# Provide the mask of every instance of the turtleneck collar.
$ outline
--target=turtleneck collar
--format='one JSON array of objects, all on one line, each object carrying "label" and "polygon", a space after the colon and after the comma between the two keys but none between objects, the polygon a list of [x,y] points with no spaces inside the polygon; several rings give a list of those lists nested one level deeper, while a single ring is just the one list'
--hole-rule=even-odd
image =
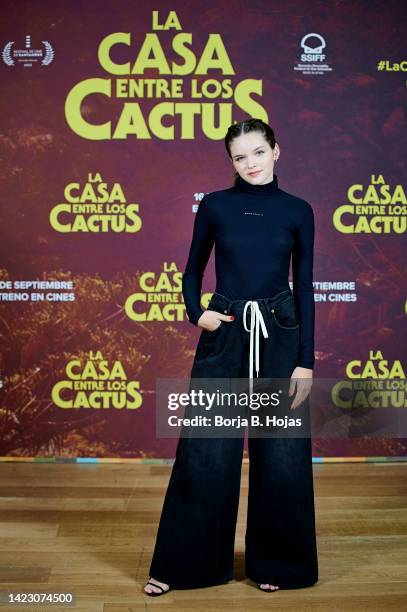
[{"label": "turtleneck collar", "polygon": [[278,190],[278,182],[277,175],[273,173],[273,180],[265,184],[252,184],[245,180],[240,176],[238,176],[237,181],[235,185],[235,189],[239,192],[246,193],[251,195],[262,196],[270,196]]}]

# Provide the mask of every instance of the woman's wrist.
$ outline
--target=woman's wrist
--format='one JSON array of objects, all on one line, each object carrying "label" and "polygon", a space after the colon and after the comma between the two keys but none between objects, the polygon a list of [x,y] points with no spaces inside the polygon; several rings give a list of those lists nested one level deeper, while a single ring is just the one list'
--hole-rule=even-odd
[{"label": "woman's wrist", "polygon": [[306,378],[311,378],[313,375],[313,369],[297,365],[294,371],[299,378],[303,377]]}]

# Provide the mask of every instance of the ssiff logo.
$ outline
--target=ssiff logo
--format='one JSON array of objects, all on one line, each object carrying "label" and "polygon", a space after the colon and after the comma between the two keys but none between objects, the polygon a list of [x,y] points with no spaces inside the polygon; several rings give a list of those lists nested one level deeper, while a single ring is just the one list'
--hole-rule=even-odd
[{"label": "ssiff logo", "polygon": [[32,67],[33,65],[41,60],[41,65],[46,66],[52,62],[54,58],[54,51],[52,45],[47,41],[41,41],[45,49],[31,49],[31,37],[26,34],[25,41],[25,49],[13,49],[14,41],[7,42],[2,51],[2,56],[4,63],[8,66],[15,66],[16,64],[21,64],[25,67]]},{"label": "ssiff logo", "polygon": [[294,66],[294,70],[300,71],[305,74],[321,75],[332,70],[328,63],[323,61],[327,58],[324,52],[327,43],[321,34],[313,32],[303,36],[300,45],[302,49],[301,61]]}]

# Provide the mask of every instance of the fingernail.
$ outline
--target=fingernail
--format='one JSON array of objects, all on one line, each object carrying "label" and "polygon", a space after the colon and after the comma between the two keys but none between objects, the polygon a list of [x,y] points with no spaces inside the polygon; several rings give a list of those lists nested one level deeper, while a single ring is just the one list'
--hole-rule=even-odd
[{"label": "fingernail", "polygon": [[233,316],[231,316],[230,319],[233,320],[236,318]]}]

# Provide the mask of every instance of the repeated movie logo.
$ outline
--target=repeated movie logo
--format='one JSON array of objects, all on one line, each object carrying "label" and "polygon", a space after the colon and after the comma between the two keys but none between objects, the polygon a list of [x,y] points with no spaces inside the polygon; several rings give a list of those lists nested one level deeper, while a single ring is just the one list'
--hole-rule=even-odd
[{"label": "repeated movie logo", "polygon": [[[178,321],[185,321],[186,313],[182,292],[182,272],[179,271],[175,262],[164,262],[162,271],[158,273],[153,271],[147,271],[141,274],[139,281],[139,290],[134,293],[129,295],[125,303],[125,312],[130,319],[137,322]],[[207,308],[212,293],[203,293],[201,297],[203,308]]]},{"label": "repeated movie logo", "polygon": [[350,186],[347,193],[348,203],[338,206],[333,215],[333,224],[337,231],[346,234],[368,233],[381,234],[387,234],[394,233],[401,234],[406,232],[406,221],[407,205],[406,194],[401,183],[393,187],[386,183],[382,175],[371,175],[371,181],[369,185],[355,184]]},{"label": "repeated movie logo", "polygon": [[332,400],[337,407],[344,408],[358,408],[362,409],[375,407],[382,408],[400,408],[407,407],[405,394],[406,386],[406,380],[404,368],[400,360],[390,361],[384,358],[380,350],[370,350],[368,359],[364,361],[355,359],[346,364],[346,375],[349,379],[340,381],[332,388]]},{"label": "repeated movie logo", "polygon": [[[112,78],[89,78],[79,82],[69,91],[65,104],[66,121],[75,134],[85,139],[94,140],[126,139],[130,136],[143,140],[155,138],[163,140],[194,139],[197,124],[208,139],[217,140],[223,139],[228,126],[233,122],[233,109],[235,105],[247,114],[268,121],[266,110],[251,95],[262,96],[262,80],[249,78],[238,82],[222,77],[236,74],[220,34],[210,33],[203,49],[196,49],[192,33],[184,32],[176,12],[171,10],[161,24],[159,11],[153,10],[152,15],[152,32],[146,33],[143,41],[132,40],[130,32],[116,32],[108,35],[99,43],[98,54],[99,64]],[[112,103],[112,120],[88,122],[87,115],[97,101],[95,95],[123,102],[117,119]],[[207,78],[208,73],[222,75]],[[171,59],[165,53],[170,44],[173,48],[167,52]],[[119,62],[119,55],[127,59]],[[172,32],[176,32],[171,41]]]},{"label": "repeated movie logo", "polygon": [[326,46],[326,42],[323,36],[318,33],[313,32],[311,33],[307,33],[301,40],[300,45],[303,51],[300,58],[301,61],[294,66],[294,70],[300,72],[305,75],[322,75],[328,72],[332,71],[332,69],[326,61],[326,54],[324,53]]},{"label": "repeated movie logo", "polygon": [[15,42],[11,41],[7,42],[2,51],[2,55],[3,61],[7,66],[12,67],[17,65],[21,65],[24,67],[31,67],[36,64],[40,64],[42,66],[47,66],[54,60],[54,51],[52,45],[47,41],[42,41],[43,49],[35,49],[31,48],[31,35],[25,35],[25,48],[21,49],[14,48]]},{"label": "repeated movie logo", "polygon": [[56,231],[62,233],[87,232],[97,233],[101,232],[128,233],[136,233],[141,230],[142,222],[139,212],[139,203],[127,203],[123,190],[119,183],[115,183],[109,187],[107,183],[102,181],[100,172],[93,175],[89,172],[87,182],[82,184],[74,182],[67,185],[64,191],[65,202],[57,204],[52,208],[49,217],[51,227]]},{"label": "repeated movie logo", "polygon": [[90,350],[88,359],[84,365],[79,359],[73,359],[66,365],[66,378],[54,384],[51,394],[53,403],[59,408],[68,409],[86,408],[95,409],[138,409],[142,404],[142,396],[139,390],[140,382],[136,380],[129,381],[122,365],[118,359],[112,363],[103,358],[101,351],[94,353]]}]

